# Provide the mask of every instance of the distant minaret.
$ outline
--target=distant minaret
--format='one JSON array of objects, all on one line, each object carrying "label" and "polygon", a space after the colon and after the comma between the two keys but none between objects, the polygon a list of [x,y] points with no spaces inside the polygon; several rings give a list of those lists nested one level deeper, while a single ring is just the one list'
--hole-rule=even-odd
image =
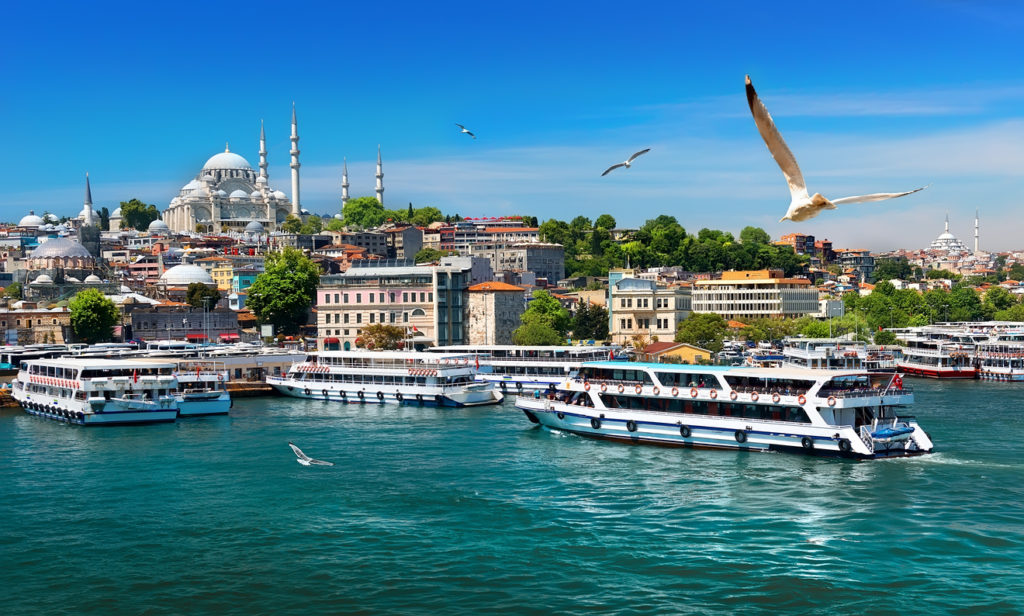
[{"label": "distant minaret", "polygon": [[980,251],[979,236],[979,212],[976,208],[975,226],[974,233],[974,252],[977,253]]},{"label": "distant minaret", "polygon": [[263,120],[261,120],[260,146],[259,153],[260,160],[259,165],[260,171],[259,175],[266,180],[268,177],[268,169],[266,143],[265,132]]},{"label": "distant minaret", "polygon": [[343,158],[343,165],[342,188],[342,196],[341,198],[343,208],[349,199],[349,182],[347,170],[347,158]]},{"label": "distant minaret", "polygon": [[96,223],[94,219],[90,184],[88,171],[86,174],[86,187],[83,211],[83,226],[95,226]]},{"label": "distant minaret", "polygon": [[299,181],[299,169],[300,165],[298,157],[300,152],[298,148],[298,144],[299,138],[297,132],[297,122],[294,101],[293,108],[290,140],[292,144],[290,152],[291,156],[291,161],[290,165],[292,174],[291,178],[292,182],[292,214],[298,217],[302,216],[301,215]]},{"label": "distant minaret", "polygon": [[376,174],[376,196],[379,203],[383,206],[383,194],[384,190],[381,154],[381,149],[379,144],[378,147],[377,169]]}]

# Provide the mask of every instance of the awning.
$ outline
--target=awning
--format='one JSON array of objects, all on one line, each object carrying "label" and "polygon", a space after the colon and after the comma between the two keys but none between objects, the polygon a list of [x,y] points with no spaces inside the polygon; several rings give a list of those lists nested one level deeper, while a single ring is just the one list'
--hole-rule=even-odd
[{"label": "awning", "polygon": [[186,335],[187,340],[204,340],[208,338],[205,334],[197,333],[191,333]]},{"label": "awning", "polygon": [[227,333],[219,335],[220,339],[226,341],[235,340],[239,340],[240,336],[235,333]]},{"label": "awning", "polygon": [[329,337],[324,339],[324,344],[339,344],[340,340],[336,337]]}]

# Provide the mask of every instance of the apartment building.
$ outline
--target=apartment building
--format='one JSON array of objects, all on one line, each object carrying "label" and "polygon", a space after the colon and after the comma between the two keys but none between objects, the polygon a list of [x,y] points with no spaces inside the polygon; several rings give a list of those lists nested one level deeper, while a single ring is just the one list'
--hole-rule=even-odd
[{"label": "apartment building", "polygon": [[661,341],[669,341],[674,338],[678,324],[691,313],[691,288],[687,285],[666,286],[658,285],[655,281],[629,277],[619,278],[609,286],[610,304],[613,308],[609,312],[609,333],[613,344],[626,344],[633,336],[642,335],[649,339],[655,336]]},{"label": "apartment building", "polygon": [[741,320],[751,318],[780,317],[798,317],[819,312],[818,293],[809,280],[802,278],[785,278],[782,270],[756,270],[752,271],[723,271],[720,279],[695,281],[693,293],[693,311],[700,313],[717,313],[728,319]]}]

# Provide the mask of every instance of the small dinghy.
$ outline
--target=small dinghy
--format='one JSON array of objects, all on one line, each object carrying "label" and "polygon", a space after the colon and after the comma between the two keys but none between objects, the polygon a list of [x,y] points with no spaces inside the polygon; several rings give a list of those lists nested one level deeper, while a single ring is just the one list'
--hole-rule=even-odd
[{"label": "small dinghy", "polygon": [[898,426],[890,426],[879,428],[871,433],[872,440],[883,443],[889,443],[907,440],[916,428],[905,425],[900,425]]}]

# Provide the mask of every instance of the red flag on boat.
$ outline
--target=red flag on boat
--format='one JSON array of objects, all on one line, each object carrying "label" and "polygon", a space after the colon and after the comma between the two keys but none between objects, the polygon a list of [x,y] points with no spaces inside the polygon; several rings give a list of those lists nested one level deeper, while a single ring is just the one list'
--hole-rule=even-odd
[{"label": "red flag on boat", "polygon": [[412,331],[418,331],[418,330],[416,326],[412,326]]},{"label": "red flag on boat", "polygon": [[898,374],[896,374],[893,381],[894,386],[898,389],[901,390],[903,389],[903,384],[901,376]]},{"label": "red flag on boat", "polygon": [[479,361],[479,355],[475,356],[475,366],[476,370],[479,370],[480,366]]},{"label": "red flag on boat", "polygon": [[613,351],[609,351],[609,361],[611,361],[615,359],[614,357],[614,353]]},{"label": "red flag on boat", "polygon": [[137,369],[133,369],[133,382],[136,383],[137,383],[138,379]]}]

